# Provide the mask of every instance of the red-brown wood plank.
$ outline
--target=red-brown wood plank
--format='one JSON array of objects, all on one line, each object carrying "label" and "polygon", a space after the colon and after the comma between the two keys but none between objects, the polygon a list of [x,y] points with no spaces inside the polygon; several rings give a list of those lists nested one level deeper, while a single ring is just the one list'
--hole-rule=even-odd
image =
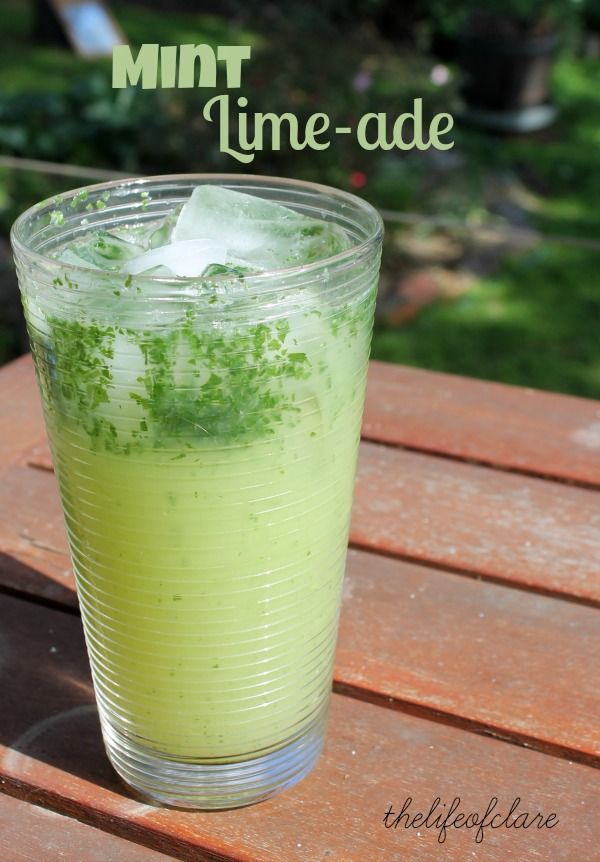
[{"label": "red-brown wood plank", "polygon": [[[4,596],[0,601],[1,637],[5,645],[0,681],[12,689],[11,709],[0,711],[0,775],[7,790],[128,838],[142,839],[160,851],[193,861],[234,859],[240,862],[371,862],[380,859],[395,862],[418,858],[420,862],[461,862],[473,858],[483,862],[593,859],[600,842],[600,822],[596,815],[600,788],[600,771],[346,697],[334,696],[327,750],[313,774],[290,791],[263,804],[236,811],[204,813],[158,809],[136,801],[119,785],[106,761],[99,734],[79,622],[74,616]],[[475,844],[473,830],[451,830],[441,848],[434,829],[386,830],[381,820],[390,803],[397,810],[410,795],[414,810],[427,810],[437,795],[447,804],[460,795],[462,811],[484,810],[493,795],[504,812],[517,795],[522,799],[521,810],[555,812],[560,822],[551,830],[487,830],[482,844]]]},{"label": "red-brown wood plank", "polygon": [[0,468],[14,459],[15,453],[30,447],[44,436],[44,428],[42,412],[31,356],[27,355],[5,366],[0,369]]},{"label": "red-brown wood plank", "polygon": [[[593,490],[568,486],[539,479],[369,443],[361,443],[350,540],[363,547],[551,593],[600,603],[600,496]],[[66,549],[59,506],[50,473],[17,467],[7,472],[0,490],[0,512],[11,505],[14,511],[0,527],[0,552],[15,545],[14,535],[20,534],[19,547],[31,553],[31,539],[50,548]]]},{"label": "red-brown wood plank", "polygon": [[600,485],[600,402],[590,400],[373,361],[370,365],[363,436],[367,439],[484,462],[502,467],[588,484]]},{"label": "red-brown wood plank", "polygon": [[[591,400],[372,361],[369,372],[363,436],[368,439],[532,473],[592,485],[600,485],[600,402]],[[11,447],[24,448],[43,436],[43,424],[31,358],[25,357],[0,370],[0,452]],[[47,462],[48,455],[45,451],[40,457]]]},{"label": "red-brown wood plank", "polygon": [[491,729],[500,736],[525,741],[537,748],[563,747],[596,760],[600,757],[600,733],[597,717],[600,713],[600,611],[592,608],[381,557],[350,550],[335,670],[336,686],[384,702],[388,698],[464,720],[470,727]]},{"label": "red-brown wood plank", "polygon": [[40,469],[52,472],[54,469],[53,463],[48,441],[44,439],[37,445],[32,448],[26,455],[25,463],[30,466]]},{"label": "red-brown wood plank", "polygon": [[[579,758],[600,757],[600,736],[595,718],[600,712],[600,691],[594,681],[600,672],[600,614],[597,610],[367,553],[350,552],[336,670],[336,683],[353,688],[361,697],[375,694],[427,709],[541,747],[570,749]],[[0,499],[19,501],[0,525],[0,547],[4,547],[4,559],[0,558],[0,578],[4,585],[75,608],[74,582],[69,567],[61,515],[52,474],[20,466],[11,471],[0,493]]]},{"label": "red-brown wood plank", "polygon": [[33,805],[0,793],[0,859],[4,862],[152,862],[173,862],[173,858],[86,825],[48,809]]},{"label": "red-brown wood plank", "polygon": [[51,601],[75,606],[74,582],[68,554],[63,518],[54,477],[51,473],[16,464],[0,473],[0,585]]},{"label": "red-brown wood plank", "polygon": [[354,543],[374,550],[448,567],[537,590],[596,602],[600,602],[600,497],[596,491],[562,485],[527,476],[516,475],[370,443],[362,443],[352,519],[351,539]]}]

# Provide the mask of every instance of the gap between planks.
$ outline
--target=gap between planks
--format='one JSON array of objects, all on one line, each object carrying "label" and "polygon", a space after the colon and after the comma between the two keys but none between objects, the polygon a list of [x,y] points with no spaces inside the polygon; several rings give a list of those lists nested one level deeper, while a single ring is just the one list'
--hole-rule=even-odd
[{"label": "gap between planks", "polygon": [[[424,455],[437,458],[441,460],[482,467],[499,472],[535,479],[561,485],[599,492],[600,486],[598,482],[560,476],[555,475],[549,472],[545,473],[539,468],[535,469],[508,465],[482,458],[445,452],[437,449],[380,439],[377,435],[362,432],[360,441],[372,443],[395,450]],[[34,468],[54,472],[51,461],[38,463],[27,460],[28,465]]]},{"label": "gap between planks", "polygon": [[596,455],[600,442],[600,402],[583,398],[489,381],[485,381],[372,360],[369,370],[362,438],[393,445],[401,445],[410,450],[435,453],[508,471],[523,471],[524,475],[538,476],[569,484],[574,482],[583,487],[600,487],[600,463]]},{"label": "gap between planks", "polygon": [[[45,810],[70,819],[80,824],[100,830],[108,837],[125,840],[155,853],[168,854],[168,862],[261,862],[255,857],[239,856],[232,853],[227,856],[209,851],[202,851],[174,838],[167,841],[155,832],[150,833],[141,826],[129,820],[110,817],[90,806],[75,803],[66,796],[40,788],[37,788],[16,779],[0,776],[0,794],[41,807]],[[131,789],[127,787],[127,792],[131,793]],[[140,799],[140,806],[145,805]],[[166,811],[172,810],[165,806]]]},{"label": "gap between planks", "polygon": [[[600,491],[600,484],[594,481],[586,481],[581,479],[555,475],[550,472],[545,473],[539,468],[530,468],[513,466],[487,459],[447,452],[434,448],[421,445],[414,445],[382,439],[375,434],[362,431],[361,436],[361,441],[371,443],[394,450],[398,450],[437,458],[441,460],[487,468],[497,472],[537,479],[554,484],[594,491]],[[37,451],[32,454],[26,450],[21,454],[25,463],[34,469],[54,473],[54,468],[46,439],[36,446]]]},{"label": "gap between planks", "polygon": [[526,734],[520,734],[515,731],[508,732],[493,725],[471,719],[394,696],[389,696],[361,686],[334,681],[332,689],[335,693],[408,715],[494,739],[494,740],[561,759],[582,764],[600,770],[600,757],[565,746],[551,743]]},{"label": "gap between planks", "polygon": [[[571,594],[535,585],[523,583],[497,575],[489,574],[461,567],[455,567],[445,562],[432,561],[408,554],[370,545],[366,543],[350,539],[349,548],[385,558],[414,564],[443,573],[451,574],[516,590],[530,594],[541,596],[559,601],[564,601],[595,609],[600,609],[600,600]],[[23,594],[29,596],[28,592]]]}]

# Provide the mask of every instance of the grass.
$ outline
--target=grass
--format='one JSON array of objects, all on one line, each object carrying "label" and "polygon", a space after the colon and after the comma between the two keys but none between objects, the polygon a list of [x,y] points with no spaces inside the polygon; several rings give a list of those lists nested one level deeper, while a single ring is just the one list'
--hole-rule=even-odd
[{"label": "grass", "polygon": [[598,287],[600,253],[566,247],[558,243],[545,242],[531,250],[510,255],[494,277],[481,280],[461,297],[448,301],[439,301],[425,309],[409,324],[399,329],[376,328],[372,354],[377,358],[425,368],[597,398],[600,392],[600,352],[598,348],[600,313],[600,291]]}]

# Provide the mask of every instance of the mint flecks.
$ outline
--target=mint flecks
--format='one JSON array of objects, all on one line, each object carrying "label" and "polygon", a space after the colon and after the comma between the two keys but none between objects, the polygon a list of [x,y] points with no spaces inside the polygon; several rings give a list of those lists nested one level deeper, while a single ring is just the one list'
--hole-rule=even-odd
[{"label": "mint flecks", "polygon": [[[39,363],[44,387],[53,392],[49,401],[60,404],[60,412],[72,418],[88,433],[94,447],[125,453],[144,447],[167,448],[174,444],[191,443],[193,448],[199,443],[210,441],[243,442],[274,434],[279,424],[293,422],[298,411],[293,394],[285,381],[308,379],[312,366],[305,352],[288,349],[289,323],[283,319],[271,324],[261,323],[227,331],[216,329],[200,330],[196,327],[192,313],[188,313],[183,324],[170,332],[143,332],[111,326],[87,325],[54,317],[48,318],[49,336]],[[114,349],[116,333],[139,347],[144,364],[144,373],[137,378],[138,388],[127,395],[141,409],[143,417],[134,428],[119,422],[117,410],[114,424],[109,418],[112,409],[96,410],[100,405],[109,403],[113,394],[112,364],[120,365]]]},{"label": "mint flecks", "polygon": [[329,319],[329,326],[334,336],[343,335],[350,339],[354,339],[358,333],[368,328],[370,332],[370,325],[373,315],[377,292],[377,282],[360,302],[349,302],[333,313]]},{"label": "mint flecks", "polygon": [[[325,291],[319,303],[318,283],[296,292],[283,291],[260,307],[260,299],[248,288],[248,274],[310,263],[349,249],[351,239],[335,224],[316,220],[259,197],[207,186],[196,189],[187,203],[165,214],[160,224],[145,217],[134,225],[78,233],[55,257],[65,266],[54,280],[54,297],[64,295],[68,304],[58,317],[50,315],[38,328],[41,377],[59,417],[67,417],[90,435],[93,446],[125,454],[147,448],[160,448],[184,461],[181,454],[215,442],[248,442],[276,434],[280,426],[297,426],[302,406],[316,399],[307,381],[313,375],[326,376],[327,338],[338,336],[339,347],[354,349],[356,336],[370,328],[375,289],[337,310]],[[86,198],[85,190],[70,199],[69,225],[76,214],[104,208],[110,193]],[[152,284],[137,278],[142,273],[149,276],[191,276],[199,280],[185,288],[165,279],[163,301],[154,296]],[[50,220],[59,226],[66,220],[58,198]],[[142,191],[139,209],[161,204]],[[138,301],[145,292],[155,303],[155,313]],[[250,322],[263,315],[282,314],[282,319]],[[64,320],[63,313],[80,319],[86,314],[90,323]],[[98,277],[80,270],[102,270]]]},{"label": "mint flecks", "polygon": [[[258,324],[239,331],[225,332],[216,329],[199,332],[194,327],[193,317],[190,313],[180,330],[167,335],[147,334],[138,341],[146,362],[146,371],[141,380],[145,393],[131,392],[129,397],[145,409],[158,436],[170,439],[216,439],[226,441],[251,439],[275,433],[275,426],[298,410],[282,385],[285,379],[306,379],[310,372],[308,359],[305,354],[289,353],[284,343],[289,326]],[[182,382],[181,362],[185,362],[187,378]],[[200,378],[204,381],[193,387],[190,381]]]},{"label": "mint flecks", "polygon": [[93,442],[109,449],[117,449],[117,432],[115,426],[104,417],[94,415],[94,411],[102,404],[108,402],[111,377],[109,361],[113,359],[115,331],[114,327],[101,327],[95,324],[86,325],[50,316],[47,321],[50,333],[46,344],[37,346],[39,370],[42,388],[48,392],[50,405],[56,401],[60,408],[77,420],[89,435]]},{"label": "mint flecks", "polygon": [[88,193],[87,189],[83,189],[76,193],[73,197],[70,202],[70,208],[75,209],[88,198]]}]

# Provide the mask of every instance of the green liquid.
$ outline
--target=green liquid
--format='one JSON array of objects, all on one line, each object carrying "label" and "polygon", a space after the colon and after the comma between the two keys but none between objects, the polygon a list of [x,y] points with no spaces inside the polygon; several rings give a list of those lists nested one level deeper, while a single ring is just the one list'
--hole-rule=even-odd
[{"label": "green liquid", "polygon": [[[245,434],[239,417],[220,435],[208,432],[225,426],[223,416],[200,418],[194,435],[176,426],[188,415],[166,401],[171,390],[157,390],[158,371],[149,359],[145,382],[138,380],[139,401],[124,398],[127,386],[114,375],[106,395],[82,418],[88,392],[71,354],[72,380],[59,360],[66,347],[54,340],[53,353],[38,349],[38,366],[71,547],[98,700],[119,733],[157,752],[197,762],[228,759],[272,750],[299,735],[323,712],[329,693],[361,416],[374,290],[370,290],[340,319],[311,317],[302,346],[306,373],[274,376],[273,385],[280,399],[263,414],[269,419],[261,424],[255,411],[248,416],[251,433]],[[155,420],[157,402],[171,410],[161,438]],[[126,352],[127,338],[119,339],[112,366],[119,367],[118,349]],[[223,375],[223,386],[235,383],[231,370]],[[124,445],[124,429],[137,429]],[[91,348],[84,366],[100,354]],[[132,411],[122,420],[119,409]]]}]

